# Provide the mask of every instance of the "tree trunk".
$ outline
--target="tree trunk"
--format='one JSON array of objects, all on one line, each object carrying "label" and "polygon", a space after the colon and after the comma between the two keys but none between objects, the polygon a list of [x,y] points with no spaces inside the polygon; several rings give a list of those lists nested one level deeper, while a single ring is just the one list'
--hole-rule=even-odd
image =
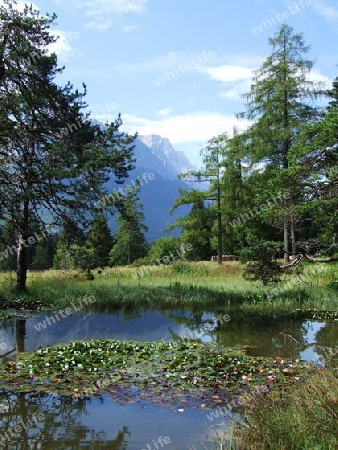
[{"label": "tree trunk", "polygon": [[291,216],[290,226],[291,236],[291,243],[292,259],[294,259],[295,258],[297,254],[296,237],[295,222],[292,214]]},{"label": "tree trunk", "polygon": [[[131,244],[130,240],[131,238],[132,237],[128,236],[128,243],[127,258],[127,264],[130,265],[131,263]],[[132,233],[131,234],[132,236]]]},{"label": "tree trunk", "polygon": [[17,257],[17,277],[16,288],[19,290],[23,291],[26,289],[27,271],[28,267],[27,254],[27,249],[25,246],[25,240],[22,234],[20,232],[19,237],[19,239]]},{"label": "tree trunk", "polygon": [[17,353],[21,353],[25,352],[25,346],[26,326],[26,320],[24,319],[17,319],[16,322],[16,343]]},{"label": "tree trunk", "polygon": [[220,189],[218,186],[217,193],[217,206],[218,210],[217,212],[218,232],[218,249],[217,260],[218,264],[222,264],[222,246],[223,248],[222,241],[222,225],[221,206]]},{"label": "tree trunk", "polygon": [[18,241],[17,260],[17,277],[16,288],[21,291],[26,290],[26,285],[28,265],[27,244],[27,240],[29,232],[29,200],[24,200],[22,204],[22,221],[20,225],[20,229]]},{"label": "tree trunk", "polygon": [[284,229],[283,227],[284,233],[284,264],[288,264],[289,262],[289,234],[288,223],[288,219],[289,218],[285,217],[284,222]]}]

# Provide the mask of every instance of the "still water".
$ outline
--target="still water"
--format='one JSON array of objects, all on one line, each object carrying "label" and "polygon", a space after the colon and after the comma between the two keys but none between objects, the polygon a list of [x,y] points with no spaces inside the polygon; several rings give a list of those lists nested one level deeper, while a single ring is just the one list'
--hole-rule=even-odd
[{"label": "still water", "polygon": [[[217,341],[228,347],[246,347],[248,353],[257,356],[267,356],[291,359],[316,360],[327,355],[325,348],[338,346],[338,323],[330,323],[293,320],[289,318],[268,318],[244,315],[240,310],[227,310],[228,320],[220,320],[219,311],[137,311],[92,312],[85,314],[74,314],[58,321],[53,310],[24,319],[17,319],[0,324],[1,360],[14,359],[18,352],[35,350],[40,347],[75,341],[103,338],[126,339],[144,341],[185,339],[193,339],[205,342]],[[33,393],[29,394],[0,392],[0,449],[101,449],[124,450],[184,450],[220,449],[215,442],[215,435],[231,424],[229,417],[210,418],[210,411],[201,409],[187,410],[183,408],[171,410],[158,406],[132,403],[120,404],[113,401],[108,395],[90,400],[77,400],[66,397],[60,397],[54,394]]]}]

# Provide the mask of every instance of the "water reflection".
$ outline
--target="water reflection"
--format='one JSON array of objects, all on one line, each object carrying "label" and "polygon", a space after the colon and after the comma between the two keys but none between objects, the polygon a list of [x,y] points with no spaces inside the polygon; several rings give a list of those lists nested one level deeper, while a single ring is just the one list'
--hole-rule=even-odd
[{"label": "water reflection", "polygon": [[54,323],[48,324],[48,318],[52,317],[53,311],[46,312],[27,319],[16,319],[3,324],[0,339],[3,345],[0,355],[13,359],[18,352],[37,350],[37,348],[75,341],[105,338],[126,339],[144,341],[186,339],[191,339],[206,343],[216,341],[227,347],[236,348],[247,347],[248,353],[254,356],[264,356],[311,360],[324,355],[325,348],[337,346],[338,338],[338,323],[327,323],[296,320],[285,317],[270,317],[244,314],[241,310],[233,309],[226,311],[230,319],[225,321],[219,319],[223,315],[218,311],[166,311],[120,310],[113,313],[97,313],[74,314]]},{"label": "water reflection", "polygon": [[61,397],[51,394],[34,393],[28,394],[21,393],[11,394],[3,390],[0,394],[0,447],[11,450],[60,449],[128,450],[157,449],[152,442],[157,441],[159,437],[168,437],[171,442],[167,448],[181,450],[191,445],[195,445],[203,439],[208,426],[207,422],[206,411],[190,411],[183,414],[177,414],[164,408],[148,406],[143,409],[138,405],[119,405],[115,403],[107,396],[90,400],[77,400],[67,397]]},{"label": "water reflection", "polygon": [[92,428],[84,423],[83,418],[90,413],[85,401],[78,402],[68,397],[61,397],[51,394],[33,393],[29,394],[23,393],[10,393],[3,390],[0,394],[0,443],[8,449],[52,449],[79,448],[79,442],[83,448],[100,449],[127,449],[127,437],[131,435],[127,426],[123,426],[116,434],[115,438],[111,438],[105,430]]},{"label": "water reflection", "polygon": [[[56,312],[48,311],[26,319],[20,318],[1,323],[0,334],[1,351],[4,358],[14,358],[17,353],[34,350],[42,346],[47,346],[79,340],[86,340],[102,338],[131,339],[144,341],[186,339],[193,339],[202,342],[218,341],[228,348],[247,346],[248,353],[252,355],[311,360],[327,355],[327,348],[334,348],[338,341],[338,323],[326,323],[295,320],[283,317],[270,317],[244,314],[240,309],[205,311],[149,311],[128,309],[108,312],[99,311],[72,315],[54,324],[46,322],[44,327],[37,326]],[[208,411],[198,410],[185,411],[182,415],[158,406],[134,404],[119,405],[108,396],[79,401],[71,398],[35,392],[30,394],[22,393],[15,394],[2,391],[0,395],[0,447],[11,450],[48,449],[101,449],[124,450],[157,449],[152,444],[161,436],[171,438],[170,449],[205,448],[218,448],[207,445],[204,440],[211,422],[207,418]],[[229,314],[231,321],[219,320],[220,315]],[[338,358],[338,353],[333,358]]]}]

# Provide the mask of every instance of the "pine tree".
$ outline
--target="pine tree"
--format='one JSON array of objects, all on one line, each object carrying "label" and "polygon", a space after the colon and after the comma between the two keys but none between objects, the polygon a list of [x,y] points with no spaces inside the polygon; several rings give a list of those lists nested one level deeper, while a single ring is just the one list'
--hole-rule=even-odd
[{"label": "pine tree", "polygon": [[[185,204],[194,204],[203,200],[214,201],[214,206],[209,210],[214,212],[216,220],[215,232],[217,236],[217,262],[222,265],[223,241],[223,236],[224,230],[222,220],[221,197],[221,181],[224,168],[224,159],[226,155],[229,137],[224,133],[220,135],[212,138],[208,142],[207,146],[201,151],[204,166],[201,170],[188,172],[180,175],[180,178],[190,182],[199,182],[206,181],[210,182],[210,189],[206,192],[202,192],[195,190],[180,190],[180,198],[176,201],[171,210],[175,210],[178,206]],[[168,227],[168,230],[180,225],[180,220],[174,226]]]},{"label": "pine tree", "polygon": [[76,255],[79,249],[85,247],[85,234],[77,229],[72,222],[65,222],[64,227],[58,239],[57,240],[56,249],[53,262],[53,267],[57,269],[69,270],[77,268],[76,259]]},{"label": "pine tree", "polygon": [[130,264],[137,259],[145,257],[149,251],[144,232],[147,231],[147,226],[142,223],[144,219],[143,207],[138,198],[138,191],[135,190],[128,193],[128,195],[122,198],[117,206],[119,211],[118,224],[118,228],[116,234],[115,233],[116,242],[110,253],[110,261],[112,265],[123,265]]},{"label": "pine tree", "polygon": [[94,256],[94,262],[96,267],[106,267],[109,263],[109,254],[113,246],[114,241],[105,216],[101,214],[94,218],[91,224],[88,236],[86,242],[86,247],[93,250]]},{"label": "pine tree", "polygon": [[200,198],[196,197],[191,209],[187,216],[182,218],[178,218],[175,224],[169,228],[172,229],[178,227],[182,229],[180,239],[182,243],[189,244],[192,246],[192,250],[185,255],[186,259],[196,261],[209,260],[213,253],[211,245],[212,228],[214,220],[214,212],[209,208],[205,208],[204,201]]},{"label": "pine tree", "polygon": [[53,267],[53,262],[56,249],[57,240],[57,236],[49,236],[36,244],[36,245],[30,268],[34,270],[46,270]]},{"label": "pine tree", "polygon": [[119,131],[122,121],[120,116],[103,131],[98,125],[92,125],[84,111],[86,88],[81,93],[69,83],[62,87],[55,84],[55,78],[64,71],[57,66],[56,54],[48,55],[48,46],[55,41],[49,30],[54,23],[55,16],[42,16],[31,6],[26,5],[24,11],[14,9],[12,0],[6,0],[0,6],[0,145],[1,171],[0,175],[1,221],[10,220],[15,226],[18,241],[17,276],[17,289],[24,290],[26,286],[27,270],[29,261],[26,243],[30,236],[30,226],[33,214],[38,214],[40,225],[45,223],[46,211],[50,212],[50,222],[61,225],[66,220],[85,230],[91,218],[97,211],[97,202],[106,192],[104,185],[112,171],[118,181],[123,181],[132,167],[132,143],[136,136],[127,136]]},{"label": "pine tree", "polygon": [[328,111],[333,111],[331,110],[337,111],[338,107],[338,78],[337,76],[333,82],[332,88],[328,91],[327,95],[328,95],[330,99],[328,107]]},{"label": "pine tree", "polygon": [[[223,219],[223,233],[224,251],[228,254],[235,254],[247,244],[247,237],[250,232],[250,221],[242,220],[251,205],[252,199],[252,191],[251,187],[247,181],[248,176],[246,172],[245,159],[246,156],[243,151],[245,148],[242,141],[242,137],[235,128],[234,130],[233,137],[227,140],[227,145],[222,164],[223,171],[220,182],[221,196],[221,210]],[[215,238],[214,239],[214,246],[216,245]]]},{"label": "pine tree", "polygon": [[0,231],[0,271],[12,271],[16,269],[17,252],[16,246],[17,238],[15,229],[10,222],[6,221],[3,225],[2,229]]}]

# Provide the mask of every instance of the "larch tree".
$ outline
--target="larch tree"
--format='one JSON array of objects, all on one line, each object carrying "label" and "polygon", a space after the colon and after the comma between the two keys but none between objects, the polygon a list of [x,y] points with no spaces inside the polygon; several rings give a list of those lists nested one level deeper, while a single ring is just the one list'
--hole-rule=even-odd
[{"label": "larch tree", "polygon": [[[306,200],[300,205],[304,213],[308,215],[316,226],[317,235],[312,244],[318,248],[318,253],[329,252],[329,248],[336,252],[338,241],[338,218],[337,214],[338,204],[338,77],[333,82],[332,88],[328,92],[329,102],[325,113],[321,121],[304,125],[297,144],[292,149],[289,156],[293,169],[291,176],[298,179]],[[309,252],[308,246],[305,241],[303,252]]]},{"label": "larch tree", "polygon": [[251,164],[259,172],[269,174],[268,190],[266,194],[276,195],[278,191],[291,193],[288,199],[284,199],[279,215],[282,223],[284,246],[284,261],[286,265],[289,261],[291,243],[292,253],[296,254],[296,224],[294,216],[294,205],[296,201],[297,189],[293,189],[293,182],[283,175],[289,169],[290,163],[288,157],[291,149],[297,140],[302,124],[318,120],[321,112],[311,104],[311,100],[321,93],[321,86],[309,80],[308,76],[313,66],[313,61],[307,58],[309,48],[305,43],[302,35],[296,33],[289,25],[282,25],[274,36],[268,41],[272,47],[272,53],[255,73],[252,82],[250,91],[244,95],[247,103],[247,110],[238,116],[255,121],[246,133],[247,139],[247,149]]},{"label": "larch tree", "polygon": [[221,182],[224,171],[224,161],[228,147],[229,137],[224,133],[210,139],[205,148],[202,149],[201,154],[204,167],[200,170],[181,174],[180,178],[190,182],[204,182],[206,181],[210,183],[210,187],[207,192],[202,192],[195,190],[188,191],[182,190],[180,198],[175,203],[172,210],[183,204],[194,204],[203,200],[209,200],[213,201],[213,205],[212,210],[216,219],[216,229],[217,239],[216,243],[217,251],[217,260],[218,264],[222,264],[223,243],[223,229],[221,203]]}]

